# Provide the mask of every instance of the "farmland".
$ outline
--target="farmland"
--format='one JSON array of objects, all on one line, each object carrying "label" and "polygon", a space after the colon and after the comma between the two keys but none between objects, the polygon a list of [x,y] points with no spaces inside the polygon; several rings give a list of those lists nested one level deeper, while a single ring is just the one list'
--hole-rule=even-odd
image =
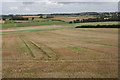
[{"label": "farmland", "polygon": [[[2,35],[2,72],[2,77],[5,78],[117,78],[118,76],[118,46],[120,46],[120,44],[118,41],[118,29],[113,26],[118,26],[118,22],[119,20],[116,13],[93,13],[90,15],[88,15],[92,13],[80,13],[82,14],[38,14],[37,16],[33,15],[4,15],[3,19],[5,23],[2,23],[2,32],[0,35]],[[95,26],[99,27],[101,28],[94,28]],[[93,26],[93,28],[89,28],[91,26]],[[87,26],[89,27],[88,28],[84,28]],[[114,28],[109,28],[111,26]]]},{"label": "farmland", "polygon": [[4,21],[2,20],[0,20],[0,23],[4,23]]},{"label": "farmland", "polygon": [[[31,27],[27,27],[9,28],[8,31],[3,30],[3,35],[2,33],[3,40],[2,44],[3,64],[3,78],[69,78],[114,78],[118,77],[117,71],[118,49],[118,29],[113,29],[109,28],[105,29],[101,28],[100,29],[92,28],[77,29],[70,26],[82,25],[80,24],[74,24],[70,25],[53,25],[35,26],[36,30],[35,30]],[[9,31],[10,29],[16,30],[18,31]],[[102,24],[107,24],[107,22],[105,23]],[[91,24],[93,23],[89,23],[87,24]],[[97,24],[99,23],[95,23],[93,24]]]},{"label": "farmland", "polygon": [[93,18],[93,19],[97,17],[89,16],[91,17],[86,16],[82,16],[78,17],[79,16],[73,17],[69,16],[71,17],[65,16],[57,16],[51,19],[57,20],[61,20],[67,22],[72,21],[78,19],[84,19]]},{"label": "farmland", "polygon": [[20,21],[18,22],[20,23],[15,23],[19,21],[14,20],[9,20],[5,22],[7,23],[3,24],[2,23],[3,29],[10,28],[23,27],[32,26],[36,26],[49,25],[54,25],[67,24],[67,23],[59,21],[53,21],[46,19],[36,19],[33,21]]}]

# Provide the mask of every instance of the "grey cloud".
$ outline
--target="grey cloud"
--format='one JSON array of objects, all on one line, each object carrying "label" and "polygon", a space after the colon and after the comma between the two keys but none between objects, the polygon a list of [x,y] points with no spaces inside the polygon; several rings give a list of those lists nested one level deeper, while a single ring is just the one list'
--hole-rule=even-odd
[{"label": "grey cloud", "polygon": [[34,2],[23,2],[23,4],[28,5],[34,4]]},{"label": "grey cloud", "polygon": [[3,10],[2,8],[3,14],[11,14],[9,13],[18,14],[32,14],[37,13],[35,14],[44,13],[66,13],[73,12],[71,13],[87,12],[104,12],[113,11],[117,11],[118,9],[118,3],[116,2],[63,2],[65,3],[61,2],[63,3],[59,2],[54,2],[45,0],[47,1],[45,2],[32,2],[34,1],[28,2],[4,2],[3,5]]},{"label": "grey cloud", "polygon": [[59,2],[57,3],[66,4],[81,4],[79,5],[84,4],[89,4],[87,5],[92,4],[97,5],[110,3],[117,3],[115,2]]}]

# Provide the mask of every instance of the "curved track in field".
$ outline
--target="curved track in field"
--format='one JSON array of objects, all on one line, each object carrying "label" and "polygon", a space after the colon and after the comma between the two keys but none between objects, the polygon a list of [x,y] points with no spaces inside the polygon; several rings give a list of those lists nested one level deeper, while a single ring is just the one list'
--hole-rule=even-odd
[{"label": "curved track in field", "polygon": [[11,28],[3,29],[2,32],[6,32],[17,31],[24,31],[37,30],[44,30],[49,29],[47,30],[51,29],[62,28],[64,26],[56,25],[48,25],[46,26],[34,26],[22,27]]}]

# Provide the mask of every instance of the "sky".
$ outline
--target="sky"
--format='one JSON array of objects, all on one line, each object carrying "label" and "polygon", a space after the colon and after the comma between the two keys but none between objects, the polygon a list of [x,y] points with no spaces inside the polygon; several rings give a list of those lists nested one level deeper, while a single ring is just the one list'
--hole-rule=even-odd
[{"label": "sky", "polygon": [[74,13],[89,12],[114,12],[118,11],[118,4],[119,0],[2,0],[4,1],[0,1],[0,4],[2,4],[2,6],[0,6],[0,14],[41,14],[46,13],[44,14],[59,13]]}]

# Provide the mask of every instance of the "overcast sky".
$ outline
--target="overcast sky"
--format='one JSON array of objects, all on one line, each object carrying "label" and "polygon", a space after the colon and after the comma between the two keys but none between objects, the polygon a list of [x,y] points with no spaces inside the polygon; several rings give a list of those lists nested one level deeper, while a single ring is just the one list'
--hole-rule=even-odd
[{"label": "overcast sky", "polygon": [[58,0],[60,1],[56,0],[2,0],[4,1],[0,1],[1,4],[2,2],[2,9],[1,7],[2,13],[3,14],[34,14],[49,13],[73,13],[88,12],[114,12],[118,11],[118,1],[120,0]]}]

